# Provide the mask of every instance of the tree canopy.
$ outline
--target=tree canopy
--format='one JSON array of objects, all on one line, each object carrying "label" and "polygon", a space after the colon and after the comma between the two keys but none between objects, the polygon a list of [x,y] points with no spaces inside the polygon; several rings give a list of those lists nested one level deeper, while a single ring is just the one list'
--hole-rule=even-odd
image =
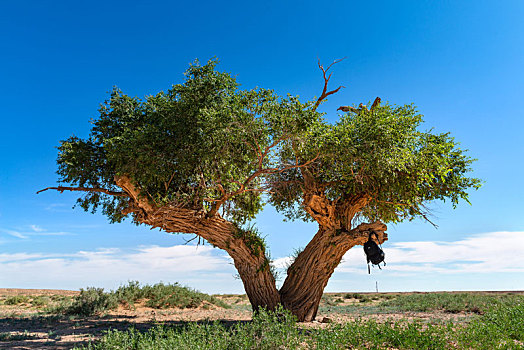
[{"label": "tree canopy", "polygon": [[262,193],[269,193],[269,202],[289,218],[313,219],[302,205],[303,193],[308,190],[323,191],[330,200],[342,201],[354,195],[366,195],[370,201],[358,215],[361,219],[397,222],[425,215],[425,205],[435,199],[450,200],[454,206],[462,199],[467,200],[469,188],[479,188],[480,180],[466,176],[473,161],[448,133],[440,134],[419,130],[423,118],[413,105],[395,106],[389,104],[377,105],[371,112],[367,107],[353,108],[332,125],[316,110],[315,101],[302,102],[295,96],[280,97],[268,89],[239,90],[239,85],[231,74],[216,71],[216,59],[205,64],[193,63],[186,72],[186,82],[143,99],[127,96],[115,87],[108,101],[101,105],[88,139],[72,137],[61,142],[58,159],[60,182],[88,189],[103,189],[108,191],[90,191],[77,201],[84,210],[95,210],[100,206],[113,223],[123,220],[127,202],[125,196],[117,196],[116,176],[127,174],[142,187],[142,195],[157,204],[169,203],[210,212],[220,209],[223,216],[241,224],[253,218],[263,207]]}]

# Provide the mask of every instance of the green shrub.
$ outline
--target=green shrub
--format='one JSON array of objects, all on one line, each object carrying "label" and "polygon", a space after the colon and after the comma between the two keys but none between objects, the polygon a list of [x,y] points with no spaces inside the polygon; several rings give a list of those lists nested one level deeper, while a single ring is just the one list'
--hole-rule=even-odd
[{"label": "green shrub", "polygon": [[80,290],[80,294],[74,298],[70,306],[66,307],[63,312],[68,315],[74,315],[89,316],[97,314],[101,312],[116,308],[118,304],[116,297],[111,293],[105,293],[103,288],[88,287],[88,288]]},{"label": "green shrub", "polygon": [[296,322],[296,318],[287,311],[280,308],[276,312],[258,311],[251,322],[239,322],[229,328],[219,322],[199,324],[191,323],[184,326],[170,328],[163,326],[157,326],[144,333],[135,330],[125,331],[110,331],[98,342],[90,343],[85,349],[130,349],[226,349],[230,350],[259,349],[417,349],[524,349],[524,304],[500,305],[493,308],[467,325],[449,323],[434,325],[417,322],[399,321],[388,321],[381,323],[371,320],[365,321],[359,320],[342,324],[331,324],[325,328],[311,329],[303,329]]},{"label": "green shrub", "polygon": [[360,299],[364,296],[362,294],[356,293],[348,293],[344,295],[344,298],[347,299]]},{"label": "green shrub", "polygon": [[125,332],[117,331],[110,331],[98,342],[89,344],[85,349],[99,350],[97,349],[153,349],[157,350],[186,349],[223,349],[233,350],[256,349],[297,349],[306,338],[296,326],[296,318],[282,308],[274,312],[268,312],[260,309],[250,323],[239,323],[229,328],[218,322],[201,324],[193,323],[180,327],[170,328],[163,326],[156,326],[143,334],[133,329]]},{"label": "green shrub", "polygon": [[31,301],[31,305],[37,307],[41,307],[45,306],[49,304],[51,300],[49,297],[45,296],[35,296]]},{"label": "green shrub", "polygon": [[7,305],[16,305],[26,303],[28,303],[30,299],[28,296],[22,295],[16,295],[11,297],[5,298],[7,299],[3,302]]},{"label": "green shrub", "polygon": [[229,308],[229,305],[214,297],[194,290],[187,287],[180,286],[178,283],[170,284],[159,283],[154,285],[148,285],[140,286],[138,282],[129,282],[128,285],[122,286],[113,292],[120,303],[126,303],[132,305],[138,300],[143,299],[147,299],[146,305],[153,308],[168,308],[172,307],[185,308],[194,308],[200,306],[205,301],[225,308]]}]

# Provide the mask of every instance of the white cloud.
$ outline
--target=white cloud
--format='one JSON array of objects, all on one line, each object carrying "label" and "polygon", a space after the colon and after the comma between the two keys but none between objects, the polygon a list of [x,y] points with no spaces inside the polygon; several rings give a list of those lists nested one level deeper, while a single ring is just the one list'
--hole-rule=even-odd
[{"label": "white cloud", "polygon": [[[0,253],[0,287],[79,289],[88,286],[115,288],[130,280],[137,280],[143,283],[172,282],[176,281],[209,293],[243,293],[242,282],[233,278],[236,273],[231,260],[225,252],[206,246],[181,245],[177,246],[141,246],[133,249],[107,248],[89,251],[81,251],[65,254],[39,253]],[[472,272],[488,275],[495,273],[505,272],[518,274],[524,272],[524,232],[493,232],[471,236],[452,242],[430,242],[424,241],[402,242],[388,242],[383,245],[386,255],[386,274],[374,275],[396,279],[397,285],[400,280],[394,276],[407,276],[401,281],[402,285],[410,282],[408,276],[415,278],[433,276],[438,279],[448,275],[458,281]],[[337,267],[334,280],[345,281],[344,273],[367,275],[365,255],[361,246],[356,246],[345,255],[341,264]],[[291,257],[281,257],[272,262],[277,268],[284,269],[291,262]],[[345,289],[350,288],[343,284]]]},{"label": "white cloud", "polygon": [[29,254],[25,253],[7,254],[0,254],[0,286],[5,287],[40,288],[56,288],[77,289],[88,286],[115,288],[124,283],[131,280],[137,280],[143,283],[156,283],[160,281],[173,282],[177,281],[184,284],[213,293],[233,291],[242,293],[241,282],[233,278],[235,271],[231,264],[231,259],[219,250],[206,246],[184,246],[165,247],[155,246],[140,247],[130,250],[124,250],[116,248],[101,249],[94,251],[81,251],[70,254]]},{"label": "white cloud", "polygon": [[292,263],[293,259],[292,257],[282,257],[284,258],[279,258],[272,261],[272,265],[278,269],[284,269],[286,268]]},{"label": "white cloud", "polygon": [[[483,234],[473,235],[465,239],[452,242],[429,242],[421,241],[409,242],[387,243],[383,246],[386,255],[387,269],[391,271],[406,272],[429,272],[453,274],[472,272],[484,273],[499,272],[524,272],[524,232],[494,232]],[[368,273],[360,268],[365,262],[365,256],[362,249],[356,247],[344,255],[344,261],[336,270],[342,272],[355,272]]]},{"label": "white cloud", "polygon": [[[472,235],[464,239],[452,242],[438,242],[422,241],[387,243],[383,246],[386,255],[387,271],[405,274],[428,273],[455,274],[475,272],[480,273],[507,272],[524,272],[524,232],[494,232]],[[367,274],[366,258],[361,246],[356,246],[345,254],[341,263],[336,269],[336,273],[348,273]],[[273,264],[280,269],[284,269],[291,260],[290,256],[273,260]]]}]

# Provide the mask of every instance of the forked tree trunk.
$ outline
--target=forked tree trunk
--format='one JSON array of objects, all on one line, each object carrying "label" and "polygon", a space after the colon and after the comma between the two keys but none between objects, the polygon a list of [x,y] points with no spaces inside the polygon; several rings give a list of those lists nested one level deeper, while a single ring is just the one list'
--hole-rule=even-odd
[{"label": "forked tree trunk", "polygon": [[[247,244],[245,240],[235,235],[236,227],[221,217],[205,218],[197,218],[193,212],[172,208],[161,216],[162,228],[168,232],[193,232],[204,238],[211,244],[226,251],[231,257],[242,281],[247,295],[254,311],[261,307],[272,311],[280,304],[297,317],[298,321],[307,322],[315,319],[323,292],[331,276],[346,252],[355,245],[363,245],[368,237],[368,230],[372,229],[378,232],[380,243],[387,239],[386,226],[380,223],[363,224],[352,230],[343,232],[330,229],[320,229],[311,241],[288,269],[288,276],[279,292],[276,288],[275,280],[270,270],[269,262],[265,256],[263,247],[256,252]],[[160,226],[149,220],[151,226]]]},{"label": "forked tree trunk", "polygon": [[[224,250],[230,255],[244,285],[245,291],[255,312],[260,307],[273,310],[280,304],[297,316],[299,321],[312,321],[316,316],[324,288],[345,253],[352,247],[358,244],[364,244],[368,237],[367,233],[371,228],[378,233],[380,242],[387,240],[386,227],[383,223],[362,224],[350,231],[343,231],[321,225],[319,230],[312,240],[300,254],[288,269],[288,276],[279,292],[276,288],[275,280],[270,270],[270,266],[265,254],[263,245],[258,245],[240,235],[237,227],[220,216],[207,217],[205,212],[166,205],[159,207],[153,205],[139,195],[140,192],[128,177],[118,177],[115,182],[130,196],[129,207],[124,214],[133,212],[136,220],[152,227],[157,227],[167,232],[197,234],[214,246]],[[322,205],[316,205],[314,214],[323,211]],[[351,213],[347,216],[352,218],[355,213]],[[320,224],[323,220],[317,220]]]}]

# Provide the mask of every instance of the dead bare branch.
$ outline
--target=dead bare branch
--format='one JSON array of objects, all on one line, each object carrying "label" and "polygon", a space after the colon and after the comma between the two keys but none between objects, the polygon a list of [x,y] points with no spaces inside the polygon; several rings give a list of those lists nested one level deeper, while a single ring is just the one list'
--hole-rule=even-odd
[{"label": "dead bare branch", "polygon": [[340,86],[337,88],[333,90],[329,91],[327,90],[328,86],[328,83],[331,77],[332,73],[331,72],[328,76],[327,74],[330,69],[333,65],[342,61],[347,58],[345,56],[344,58],[335,60],[325,69],[321,63],[320,62],[320,58],[318,61],[318,65],[321,70],[323,74],[324,84],[323,90],[321,95],[318,99],[313,107],[313,110],[316,110],[322,101],[326,99],[329,96],[333,94],[338,92],[341,88],[344,88],[344,86]]},{"label": "dead bare branch", "polygon": [[370,109],[367,109],[367,106],[362,104],[361,102],[358,107],[359,108],[357,108],[350,106],[341,106],[336,110],[339,111],[348,112],[350,111],[356,113],[357,113],[363,109],[367,110],[368,112],[373,111],[379,105],[381,101],[380,97],[376,97]]},{"label": "dead bare branch", "polygon": [[380,97],[376,97],[376,98],[373,103],[370,109],[370,111],[374,111],[374,110],[381,102],[381,101]]},{"label": "dead bare branch", "polygon": [[101,188],[97,188],[75,187],[69,187],[59,186],[57,187],[48,187],[44,189],[37,191],[36,194],[49,190],[56,190],[62,193],[65,191],[72,191],[93,192],[97,192],[102,193],[113,196],[124,197],[129,197],[129,195],[124,192],[116,192]]},{"label": "dead bare branch", "polygon": [[186,240],[184,238],[185,242],[184,245],[190,244],[189,243],[197,238],[199,238],[199,236],[195,234],[195,237],[191,238],[192,239]]}]

